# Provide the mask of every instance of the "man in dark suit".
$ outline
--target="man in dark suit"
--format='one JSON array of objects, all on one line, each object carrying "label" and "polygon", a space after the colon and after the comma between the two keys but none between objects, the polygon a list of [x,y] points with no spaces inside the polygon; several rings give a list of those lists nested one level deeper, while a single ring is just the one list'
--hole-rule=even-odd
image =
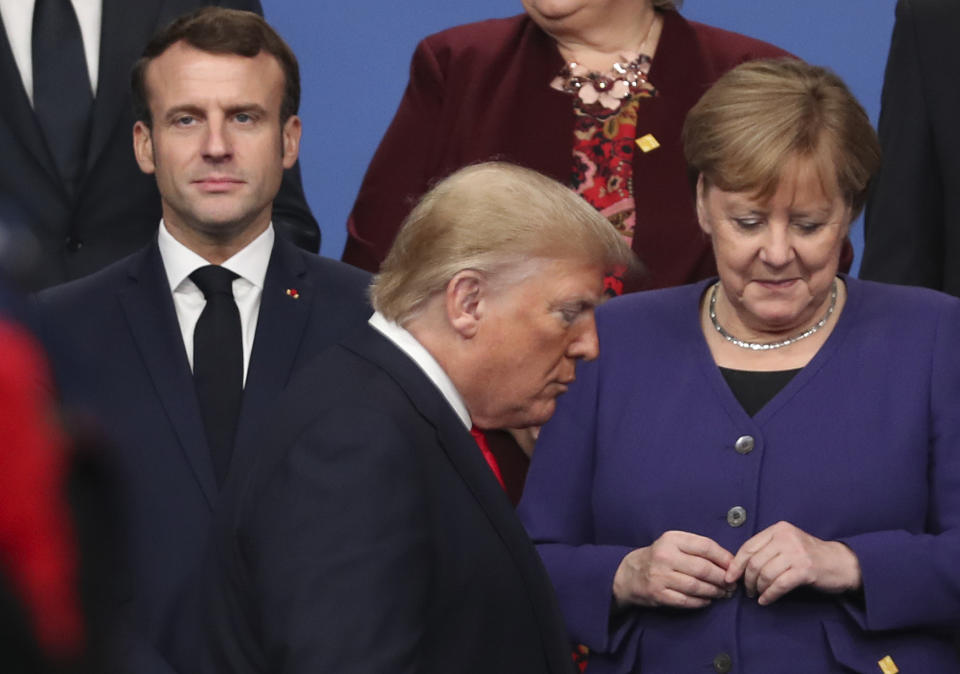
[{"label": "man in dark suit", "polygon": [[[157,179],[164,213],[156,239],[143,250],[92,275],[44,292],[40,300],[50,333],[76,350],[89,375],[64,382],[65,399],[96,414],[117,446],[120,473],[129,494],[130,571],[116,581],[132,626],[127,668],[135,672],[170,672],[169,660],[191,673],[195,581],[219,488],[232,464],[233,438],[243,438],[259,426],[261,410],[279,394],[294,371],[370,313],[365,297],[368,275],[343,264],[304,252],[273,233],[271,207],[284,171],[296,161],[300,139],[299,84],[295,57],[279,36],[256,14],[210,7],[179,19],[152,39],[135,69],[134,98],[141,115],[134,128],[134,148],[140,168]],[[211,278],[225,280],[223,288],[211,288]]]},{"label": "man in dark suit", "polygon": [[[79,3],[64,0],[0,3],[0,85],[6,93],[0,115],[0,197],[18,204],[21,223],[32,241],[20,245],[22,257],[33,256],[23,282],[33,290],[84,276],[144,246],[154,234],[162,209],[155,182],[138,171],[130,151],[130,129],[133,123],[129,85],[130,69],[152,33],[186,11],[211,3],[261,13],[259,0],[221,0],[215,3],[198,0],[107,0]],[[319,231],[304,198],[297,167],[288,170],[274,208],[274,225],[278,232],[314,253],[319,250]],[[63,167],[63,155],[71,141],[63,135],[76,136],[72,169]],[[52,65],[45,67],[44,52],[52,55]]]},{"label": "man in dark suit", "polygon": [[960,66],[960,55],[955,44],[960,31],[960,4],[953,0],[899,0],[884,82],[879,128],[884,164],[872,186],[865,213],[865,246],[860,276],[867,279],[929,287],[960,296],[960,120],[960,83],[956,75]]},{"label": "man in dark suit", "polygon": [[498,163],[465,167],[433,188],[408,218],[371,289],[376,312],[366,326],[317,358],[280,398],[273,421],[250,439],[256,461],[226,487],[204,569],[207,645],[203,671],[222,673],[380,672],[537,674],[571,671],[570,651],[547,577],[501,486],[498,467],[476,428],[523,427],[544,423],[574,375],[575,361],[598,355],[593,310],[602,297],[604,270],[632,261],[629,250],[603,217],[562,185],[527,169]]}]

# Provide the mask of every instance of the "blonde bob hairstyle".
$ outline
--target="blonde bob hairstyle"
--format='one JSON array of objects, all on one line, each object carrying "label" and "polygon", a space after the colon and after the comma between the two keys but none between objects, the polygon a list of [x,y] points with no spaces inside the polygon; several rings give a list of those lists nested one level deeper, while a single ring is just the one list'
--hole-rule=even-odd
[{"label": "blonde bob hairstyle", "polygon": [[825,191],[839,194],[850,209],[851,222],[864,206],[869,181],[880,165],[880,147],[876,134],[864,110],[840,78],[829,70],[793,59],[769,59],[745,63],[723,75],[688,113],[683,129],[682,140],[691,183],[694,188],[700,175],[706,186],[714,185],[725,191],[747,192],[766,200],[776,192],[784,166],[793,158],[813,159]]},{"label": "blonde bob hairstyle", "polygon": [[636,258],[610,223],[580,197],[563,185],[534,171],[503,162],[489,162],[469,166],[459,170],[437,184],[424,196],[403,223],[396,239],[370,289],[373,306],[387,318],[402,325],[418,314],[430,299],[442,291],[458,272],[468,269],[479,271],[495,282],[517,282],[516,273],[525,269],[530,261],[547,259],[596,264],[607,270],[620,266],[635,272]]}]

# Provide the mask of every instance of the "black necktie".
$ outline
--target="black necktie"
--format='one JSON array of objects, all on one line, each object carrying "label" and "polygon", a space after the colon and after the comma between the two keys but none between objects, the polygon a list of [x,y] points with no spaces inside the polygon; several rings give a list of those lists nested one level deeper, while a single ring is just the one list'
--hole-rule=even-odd
[{"label": "black necktie", "polygon": [[93,98],[79,24],[70,0],[36,0],[33,19],[32,46],[34,109],[59,172],[70,194],[75,194],[83,174]]},{"label": "black necktie", "polygon": [[238,275],[220,266],[208,265],[198,269],[189,276],[206,297],[206,304],[195,327],[193,375],[216,476],[219,484],[225,479],[230,462],[243,391],[243,353],[240,317],[232,292],[232,282]]}]

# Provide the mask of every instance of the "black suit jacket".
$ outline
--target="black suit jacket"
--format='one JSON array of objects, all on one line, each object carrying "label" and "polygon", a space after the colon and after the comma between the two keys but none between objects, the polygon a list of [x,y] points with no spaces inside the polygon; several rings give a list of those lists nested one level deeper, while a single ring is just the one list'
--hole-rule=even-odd
[{"label": "black suit jacket", "polygon": [[[25,284],[34,290],[84,276],[143,247],[155,233],[160,216],[160,199],[153,176],[140,173],[132,149],[133,117],[130,92],[130,69],[155,31],[179,15],[208,3],[262,13],[259,0],[103,0],[98,87],[94,105],[86,170],[77,195],[71,199],[59,177],[23,85],[7,40],[6,31],[0,23],[0,87],[5,92],[0,118],[0,200],[12,201],[23,226],[36,242],[35,261],[26,274]],[[283,184],[274,205],[274,221],[277,231],[310,251],[319,251],[319,230],[305,200],[297,167],[284,173]],[[21,247],[10,254],[23,257],[29,253]]]},{"label": "black suit jacket", "polygon": [[882,168],[873,185],[865,216],[865,247],[860,276],[868,279],[930,287],[960,296],[960,79],[960,51],[956,48],[960,30],[960,4],[954,0],[899,0],[883,90],[879,129],[883,153]]},{"label": "black suit jacket", "polygon": [[[60,367],[63,394],[68,407],[95,415],[117,447],[118,469],[127,491],[130,552],[126,575],[117,584],[132,628],[131,640],[140,644],[131,650],[132,672],[165,671],[156,655],[183,663],[190,673],[194,581],[197,576],[218,491],[194,385],[159,250],[155,241],[147,248],[88,277],[46,291],[40,295],[41,319],[51,338],[76,355],[71,368]],[[335,343],[349,327],[369,317],[365,293],[369,275],[346,265],[308,253],[277,237],[268,267],[236,436],[240,439],[258,429],[264,409],[281,393],[294,372],[326,346]]]},{"label": "black suit jacket", "polygon": [[558,673],[571,671],[570,651],[547,576],[511,505],[466,429],[444,398],[414,362],[370,326],[363,326],[357,333],[321,355],[290,384],[265,432],[254,438],[256,462],[226,488],[204,568],[208,654],[203,671],[220,673],[285,672],[488,674]]}]

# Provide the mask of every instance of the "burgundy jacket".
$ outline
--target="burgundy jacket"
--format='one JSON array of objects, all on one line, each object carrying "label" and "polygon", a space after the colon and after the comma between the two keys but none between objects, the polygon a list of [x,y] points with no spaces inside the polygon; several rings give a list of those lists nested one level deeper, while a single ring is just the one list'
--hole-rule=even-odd
[{"label": "burgundy jacket", "polygon": [[[386,255],[400,225],[414,203],[434,181],[467,164],[496,158],[527,166],[569,185],[573,165],[572,152],[574,114],[570,95],[550,89],[549,83],[564,65],[553,40],[525,14],[454,27],[424,39],[414,52],[409,83],[397,112],[368,169],[348,224],[349,236],[342,260],[374,272]],[[716,270],[709,244],[697,223],[679,136],[686,113],[718,76],[745,61],[758,58],[790,56],[783,50],[752,38],[690,21],[672,11],[665,11],[662,33],[649,76],[659,95],[640,102],[637,136],[652,133],[662,146],[646,154],[637,149],[634,161],[634,187],[637,204],[637,227],[632,246],[650,271],[640,287],[649,288],[679,285],[713,275]]]}]

